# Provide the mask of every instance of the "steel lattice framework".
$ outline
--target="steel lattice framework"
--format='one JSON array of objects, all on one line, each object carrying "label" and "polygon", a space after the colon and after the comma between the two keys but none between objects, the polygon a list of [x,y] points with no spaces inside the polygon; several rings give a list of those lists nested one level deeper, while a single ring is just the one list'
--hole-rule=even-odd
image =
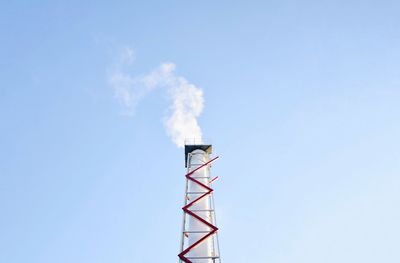
[{"label": "steel lattice framework", "polygon": [[[186,255],[196,247],[212,236],[217,233],[218,229],[215,225],[215,217],[213,216],[214,220],[213,222],[209,222],[204,219],[198,214],[194,211],[190,210],[190,208],[204,198],[209,197],[213,200],[212,197],[213,189],[195,178],[192,177],[193,174],[201,169],[205,169],[209,167],[210,164],[220,157],[216,157],[201,165],[195,169],[189,172],[185,175],[186,179],[202,187],[206,191],[189,203],[185,197],[185,204],[182,209],[184,213],[184,229],[185,227],[185,220],[186,216],[192,217],[199,221],[210,229],[210,231],[207,231],[204,236],[200,237],[197,241],[185,248],[184,249],[185,228],[183,231],[181,250],[181,253],[177,256],[179,256],[180,262],[192,263],[191,259],[193,259]],[[219,255],[214,255],[213,257],[198,258],[197,261],[202,259],[214,262],[220,262]],[[210,184],[213,180],[207,182]],[[216,242],[218,243],[218,238]]]}]

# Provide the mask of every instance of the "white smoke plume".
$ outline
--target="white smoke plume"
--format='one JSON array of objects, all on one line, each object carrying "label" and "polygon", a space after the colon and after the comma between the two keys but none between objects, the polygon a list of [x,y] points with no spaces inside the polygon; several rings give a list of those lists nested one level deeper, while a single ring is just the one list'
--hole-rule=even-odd
[{"label": "white smoke plume", "polygon": [[136,77],[124,72],[118,67],[113,70],[109,76],[109,83],[114,88],[115,96],[126,109],[125,113],[133,116],[135,108],[140,100],[149,92],[158,88],[166,90],[167,94],[171,101],[170,111],[170,115],[165,118],[164,123],[167,134],[178,147],[184,147],[185,139],[190,138],[196,139],[196,143],[201,143],[202,137],[202,132],[197,120],[202,112],[204,103],[203,95],[203,91],[199,88],[187,81],[184,77],[176,75],[175,70],[176,66],[172,63],[162,63],[161,65],[145,76]]}]

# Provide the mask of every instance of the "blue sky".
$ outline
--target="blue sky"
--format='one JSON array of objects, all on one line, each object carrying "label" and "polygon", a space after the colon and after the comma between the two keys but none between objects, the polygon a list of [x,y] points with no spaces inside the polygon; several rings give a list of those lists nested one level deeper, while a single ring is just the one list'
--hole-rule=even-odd
[{"label": "blue sky", "polygon": [[121,51],[128,47],[134,51],[135,61],[126,69],[133,77],[147,74],[164,62],[174,62],[177,74],[204,90],[205,108],[199,120],[205,138],[214,144],[214,153],[222,157],[213,165],[213,175],[221,178],[215,185],[222,260],[227,262],[311,263],[322,262],[400,262],[400,213],[398,208],[400,200],[400,124],[400,22],[398,1],[285,1],[128,1],[83,3],[79,1],[17,1],[0,3],[0,212],[0,262],[63,263],[129,263],[177,262],[181,226],[184,183],[184,157],[182,149],[175,147],[166,133],[163,124],[169,105],[167,92],[161,89],[150,93],[138,103],[133,116],[125,114],[108,81],[108,73]]}]

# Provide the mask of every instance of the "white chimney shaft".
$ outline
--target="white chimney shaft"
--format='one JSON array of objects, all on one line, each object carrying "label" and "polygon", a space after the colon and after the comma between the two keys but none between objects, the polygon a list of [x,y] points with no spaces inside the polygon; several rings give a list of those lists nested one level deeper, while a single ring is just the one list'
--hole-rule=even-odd
[{"label": "white chimney shaft", "polygon": [[211,188],[210,167],[210,163],[217,159],[217,157],[210,160],[210,156],[212,145],[185,145],[185,161],[187,169],[186,179],[185,202],[183,209],[184,213],[183,220],[183,226],[181,248],[181,253],[179,254],[180,262],[189,263],[219,263],[220,261],[218,246],[218,240],[214,206],[213,201],[213,189]]},{"label": "white chimney shaft", "polygon": [[[212,229],[196,218],[190,216],[188,219],[188,228],[190,232],[199,232],[197,233],[189,233],[188,238],[188,244],[189,246],[193,244],[198,240],[209,232]],[[212,224],[211,203],[211,195],[207,195],[195,203],[190,209],[192,211],[208,222]],[[202,150],[194,150],[190,155],[188,159],[188,172],[192,171],[209,161],[209,157],[207,153]],[[188,257],[212,257],[213,253],[212,238],[210,237],[194,248],[192,251],[188,253]],[[190,200],[194,200],[207,192],[207,189],[189,179],[188,184],[188,196]],[[203,184],[209,187],[210,177],[209,168],[208,166],[194,172],[191,177]],[[212,259],[193,259],[192,262],[197,263],[212,263]]]}]

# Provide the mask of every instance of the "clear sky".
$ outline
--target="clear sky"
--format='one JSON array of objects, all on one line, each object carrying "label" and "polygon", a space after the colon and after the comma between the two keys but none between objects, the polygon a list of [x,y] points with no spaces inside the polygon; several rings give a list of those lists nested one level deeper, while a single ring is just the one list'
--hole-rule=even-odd
[{"label": "clear sky", "polygon": [[177,262],[181,226],[184,183],[184,153],[167,136],[163,124],[169,105],[166,92],[161,89],[150,93],[138,103],[134,114],[125,114],[109,82],[109,72],[122,50],[133,50],[134,62],[124,70],[135,76],[146,75],[165,61],[176,64],[176,73],[204,90],[204,112],[198,119],[204,135],[214,146],[214,154],[222,156],[213,167],[213,175],[221,178],[214,186],[223,262],[307,263],[400,262],[400,121],[400,1],[343,0],[335,1],[153,1],[138,1],[1,1],[0,11],[0,263],[134,263]]}]

